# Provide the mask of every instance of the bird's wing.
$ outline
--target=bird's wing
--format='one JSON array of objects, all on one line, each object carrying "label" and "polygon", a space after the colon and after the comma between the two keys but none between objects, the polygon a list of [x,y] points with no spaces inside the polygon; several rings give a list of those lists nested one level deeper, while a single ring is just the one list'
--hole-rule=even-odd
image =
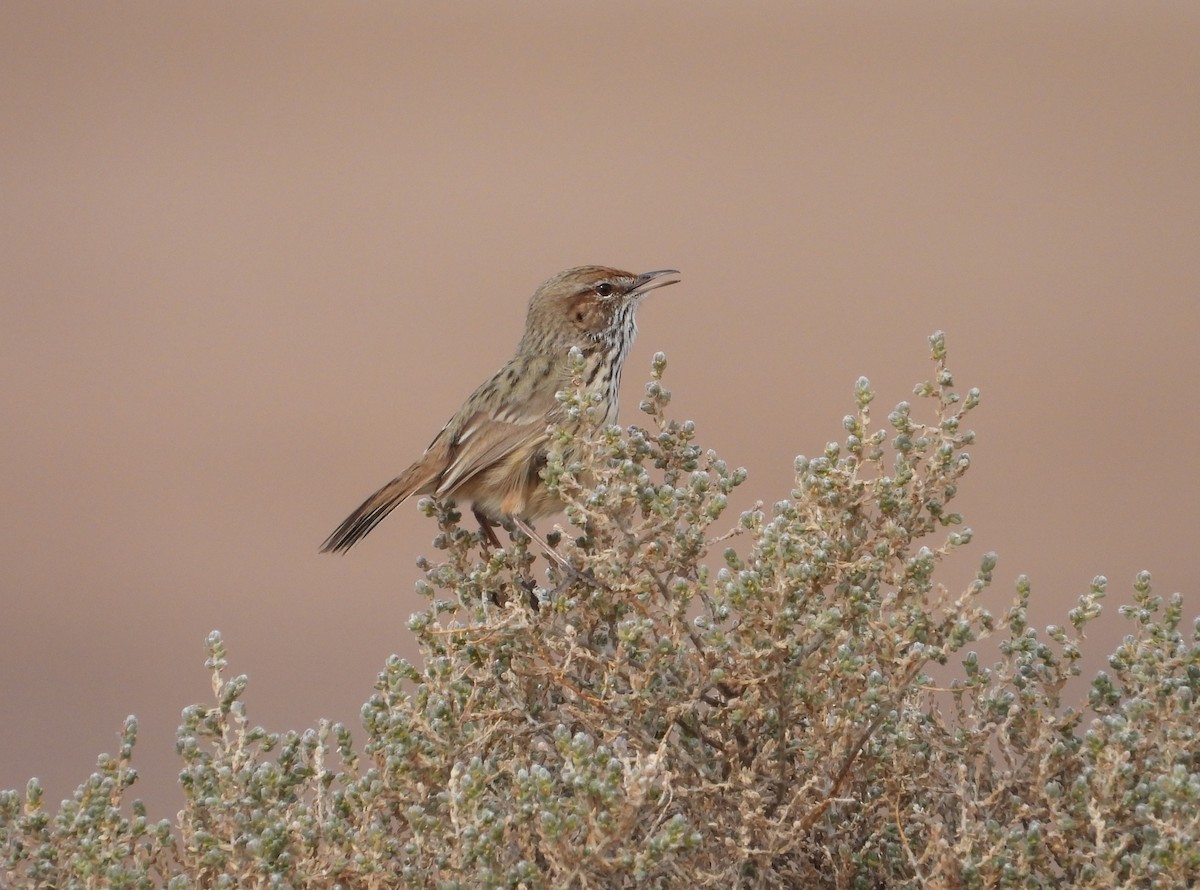
[{"label": "bird's wing", "polygon": [[[544,410],[539,414],[529,406],[522,410],[504,410],[501,415],[511,420],[498,420],[482,410],[466,416],[458,415],[441,431],[421,458],[400,475],[374,493],[337,528],[323,544],[322,552],[344,552],[365,536],[399,504],[413,494],[431,494],[440,498],[451,498],[477,475],[509,459],[518,464],[530,457],[547,438],[548,416]],[[519,482],[515,475],[508,484]]]},{"label": "bird's wing", "polygon": [[480,473],[503,462],[515,454],[530,454],[550,438],[547,433],[549,420],[544,414],[535,419],[524,422],[506,422],[483,416],[472,417],[470,424],[465,428],[466,436],[458,437],[451,447],[450,461],[439,480],[435,494],[440,497],[449,496]]},{"label": "bird's wing", "polygon": [[[435,494],[441,497],[450,495],[477,475],[517,454],[528,456],[548,440],[547,426],[556,420],[561,410],[554,386],[543,386],[505,398],[497,398],[496,386],[507,369],[502,369],[469,399],[462,410],[434,441],[430,450],[445,446],[449,452],[446,467],[437,482]],[[526,369],[532,373],[550,373],[548,368]]]},{"label": "bird's wing", "polygon": [[535,469],[531,464],[532,457],[547,438],[547,426],[559,416],[561,406],[555,397],[556,366],[549,357],[527,361],[521,373],[542,384],[520,390],[512,385],[519,381],[510,375],[516,373],[510,363],[481,385],[436,437],[419,460],[372,495],[340,525],[321,547],[323,551],[343,552],[368,533],[401,502],[414,494],[432,494],[438,497],[452,497],[478,475],[509,460],[514,470],[502,484],[504,490],[518,489]]}]

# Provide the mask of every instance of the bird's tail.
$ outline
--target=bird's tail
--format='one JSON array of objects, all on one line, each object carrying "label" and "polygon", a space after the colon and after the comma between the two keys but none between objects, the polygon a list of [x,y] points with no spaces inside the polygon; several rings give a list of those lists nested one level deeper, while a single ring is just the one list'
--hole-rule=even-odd
[{"label": "bird's tail", "polygon": [[370,496],[348,517],[338,527],[326,540],[321,547],[321,552],[344,552],[364,537],[398,505],[430,482],[429,475],[423,461],[419,461],[400,476],[391,481]]}]

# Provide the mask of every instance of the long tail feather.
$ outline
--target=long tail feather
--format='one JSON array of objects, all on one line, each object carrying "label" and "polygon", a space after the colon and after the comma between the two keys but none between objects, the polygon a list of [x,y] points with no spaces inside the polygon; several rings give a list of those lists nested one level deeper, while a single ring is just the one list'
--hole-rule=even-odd
[{"label": "long tail feather", "polygon": [[321,548],[321,552],[344,552],[364,537],[398,505],[430,482],[430,474],[423,460],[411,467],[403,474],[385,485],[369,497],[326,539]]}]

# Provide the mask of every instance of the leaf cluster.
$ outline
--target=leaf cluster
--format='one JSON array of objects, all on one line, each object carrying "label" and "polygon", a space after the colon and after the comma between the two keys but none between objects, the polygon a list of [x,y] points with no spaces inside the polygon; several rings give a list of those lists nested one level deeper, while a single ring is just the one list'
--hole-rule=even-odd
[{"label": "leaf cluster", "polygon": [[[1079,671],[1084,629],[1099,613],[1105,582],[1099,578],[1062,627],[1037,631],[1028,624],[1029,583],[1019,581],[1016,602],[998,622],[980,605],[997,561],[988,553],[965,588],[947,588],[944,563],[973,537],[952,505],[969,465],[967,418],[980,394],[956,390],[941,335],[932,337],[933,376],[874,426],[870,383],[858,381],[842,438],[815,457],[798,457],[789,496],[726,521],[729,497],[747,476],[697,444],[695,425],[668,418],[663,358],[657,355],[642,407],[646,426],[623,429],[590,423],[595,401],[581,385],[561,394],[571,422],[557,433],[542,476],[563,501],[569,529],[549,535],[554,560],[513,528],[509,547],[489,551],[452,505],[426,500],[421,507],[438,522],[437,559],[421,560],[424,606],[408,623],[422,654],[419,665],[392,657],[362,713],[363,745],[339,724],[279,735],[251,726],[245,711],[246,678],[228,679],[221,636],[209,639],[215,705],[189,708],[178,736],[187,806],[175,822],[150,823],[139,804],[124,812],[136,723],[127,724],[120,757],[108,759],[52,819],[36,786],[0,795],[0,886],[107,887],[863,887],[1184,887],[1200,879],[1200,733],[1194,704],[1200,685],[1200,635],[1183,635],[1180,597],[1164,605],[1141,574],[1125,613],[1132,630],[1081,704],[1064,703],[1063,688]],[[985,667],[970,644],[998,629],[1000,660]]]}]

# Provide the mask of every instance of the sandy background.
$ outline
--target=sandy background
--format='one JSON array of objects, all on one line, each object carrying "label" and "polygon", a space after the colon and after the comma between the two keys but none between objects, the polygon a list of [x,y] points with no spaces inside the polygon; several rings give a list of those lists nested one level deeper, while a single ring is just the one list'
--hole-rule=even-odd
[{"label": "sandy background", "polygon": [[[1152,569],[1159,592],[1182,591],[1196,613],[1194,566],[1200,520],[1195,353],[1200,315],[1200,5],[1181,3],[355,3],[8,3],[0,19],[0,788],[40,775],[52,803],[72,793],[131,712],[141,717],[139,790],[160,818],[179,804],[173,736],[183,706],[209,699],[202,640],[213,627],[225,632],[234,672],[250,674],[249,715],[271,729],[303,728],[323,716],[353,724],[387,655],[408,653],[416,555],[431,552],[432,526],[406,506],[345,559],[318,555],[318,544],[355,504],[417,455],[469,391],[512,353],[531,289],[558,269],[582,263],[683,270],[684,283],[648,300],[626,378],[623,420],[632,423],[652,352],[666,351],[676,414],[698,422],[701,441],[752,472],[741,504],[787,496],[792,458],[838,438],[860,373],[878,387],[878,419],[928,373],[926,335],[945,328],[959,382],[985,392],[962,507],[977,535],[970,562],[989,549],[1002,557],[989,604],[1003,611],[1018,573],[1033,575],[1039,623],[1058,621],[1096,573],[1111,577],[1113,612],[1139,569]],[[1124,629],[1110,614],[1096,640],[1107,647]]]}]

